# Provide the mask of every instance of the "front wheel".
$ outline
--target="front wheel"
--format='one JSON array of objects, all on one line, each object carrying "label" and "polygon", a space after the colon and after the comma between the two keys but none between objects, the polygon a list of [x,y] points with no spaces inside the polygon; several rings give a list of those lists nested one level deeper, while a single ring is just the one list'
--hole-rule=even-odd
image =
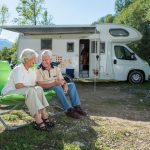
[{"label": "front wheel", "polygon": [[138,84],[143,83],[144,79],[144,75],[139,71],[133,71],[129,74],[128,78],[129,82],[133,84]]}]

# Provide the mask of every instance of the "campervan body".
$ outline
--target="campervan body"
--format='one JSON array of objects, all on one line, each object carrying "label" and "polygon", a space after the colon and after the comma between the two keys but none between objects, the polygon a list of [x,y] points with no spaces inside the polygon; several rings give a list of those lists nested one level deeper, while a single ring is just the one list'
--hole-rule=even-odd
[{"label": "campervan body", "polygon": [[132,83],[141,83],[145,80],[150,80],[150,67],[148,63],[143,60],[128,47],[127,44],[140,40],[142,36],[140,32],[133,28],[125,25],[113,24],[99,24],[97,25],[67,25],[63,26],[61,25],[39,26],[3,26],[3,30],[4,29],[20,33],[17,46],[17,51],[18,57],[23,49],[27,48],[31,48],[35,50],[40,54],[44,49],[51,49],[54,55],[53,57],[53,61],[61,62],[59,66],[64,73],[70,69],[74,71],[75,78],[81,78],[103,80],[128,81]]}]

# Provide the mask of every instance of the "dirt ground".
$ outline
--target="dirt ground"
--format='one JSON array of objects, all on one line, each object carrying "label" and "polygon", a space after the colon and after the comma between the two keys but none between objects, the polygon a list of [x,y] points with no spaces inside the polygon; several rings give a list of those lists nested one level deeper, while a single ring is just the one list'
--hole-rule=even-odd
[{"label": "dirt ground", "polygon": [[92,115],[107,117],[113,117],[130,120],[137,121],[139,121],[150,122],[150,111],[149,107],[144,107],[144,101],[148,100],[148,98],[145,98],[147,94],[148,90],[136,89],[132,87],[127,83],[96,83],[96,85],[93,83],[76,83],[77,88],[82,102],[82,106],[86,109],[89,114]]},{"label": "dirt ground", "polygon": [[[127,83],[96,83],[96,85],[93,83],[76,83],[77,88],[79,92],[84,109],[88,112],[89,116],[93,116],[93,120],[102,128],[105,129],[103,136],[103,138],[97,139],[106,145],[109,145],[109,148],[118,149],[127,149],[146,150],[150,150],[150,136],[149,138],[150,130],[150,97],[149,99],[150,93],[148,95],[149,89],[143,89],[137,86],[132,86]],[[122,135],[123,139],[119,138],[120,133]],[[120,139],[118,142],[118,144],[116,139]]]}]

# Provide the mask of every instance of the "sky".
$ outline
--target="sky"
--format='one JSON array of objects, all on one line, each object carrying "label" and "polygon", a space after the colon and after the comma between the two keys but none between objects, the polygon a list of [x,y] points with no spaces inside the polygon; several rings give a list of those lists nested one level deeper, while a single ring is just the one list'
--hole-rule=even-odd
[{"label": "sky", "polygon": [[[101,17],[105,16],[108,14],[114,14],[115,12],[115,0],[45,0],[44,4],[43,6],[48,10],[49,14],[53,16],[52,22],[57,25],[88,25],[95,21],[96,21]],[[8,25],[13,25],[13,21],[12,23],[13,18],[17,17],[16,7],[18,6],[19,2],[19,0],[0,0],[0,5],[1,7],[4,3],[9,9],[9,12]],[[1,33],[0,38],[9,39],[7,40],[14,41],[18,36],[19,35],[13,32],[7,32],[3,30]]]}]

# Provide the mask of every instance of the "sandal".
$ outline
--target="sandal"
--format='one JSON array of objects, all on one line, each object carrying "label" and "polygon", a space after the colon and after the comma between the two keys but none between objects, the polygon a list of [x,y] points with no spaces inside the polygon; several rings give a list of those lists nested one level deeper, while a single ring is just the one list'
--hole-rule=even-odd
[{"label": "sandal", "polygon": [[33,122],[33,127],[37,130],[44,131],[48,131],[47,125],[43,122],[39,123]]},{"label": "sandal", "polygon": [[48,118],[46,119],[42,119],[45,124],[48,128],[52,128],[56,126],[55,125],[53,121],[52,123]]}]

